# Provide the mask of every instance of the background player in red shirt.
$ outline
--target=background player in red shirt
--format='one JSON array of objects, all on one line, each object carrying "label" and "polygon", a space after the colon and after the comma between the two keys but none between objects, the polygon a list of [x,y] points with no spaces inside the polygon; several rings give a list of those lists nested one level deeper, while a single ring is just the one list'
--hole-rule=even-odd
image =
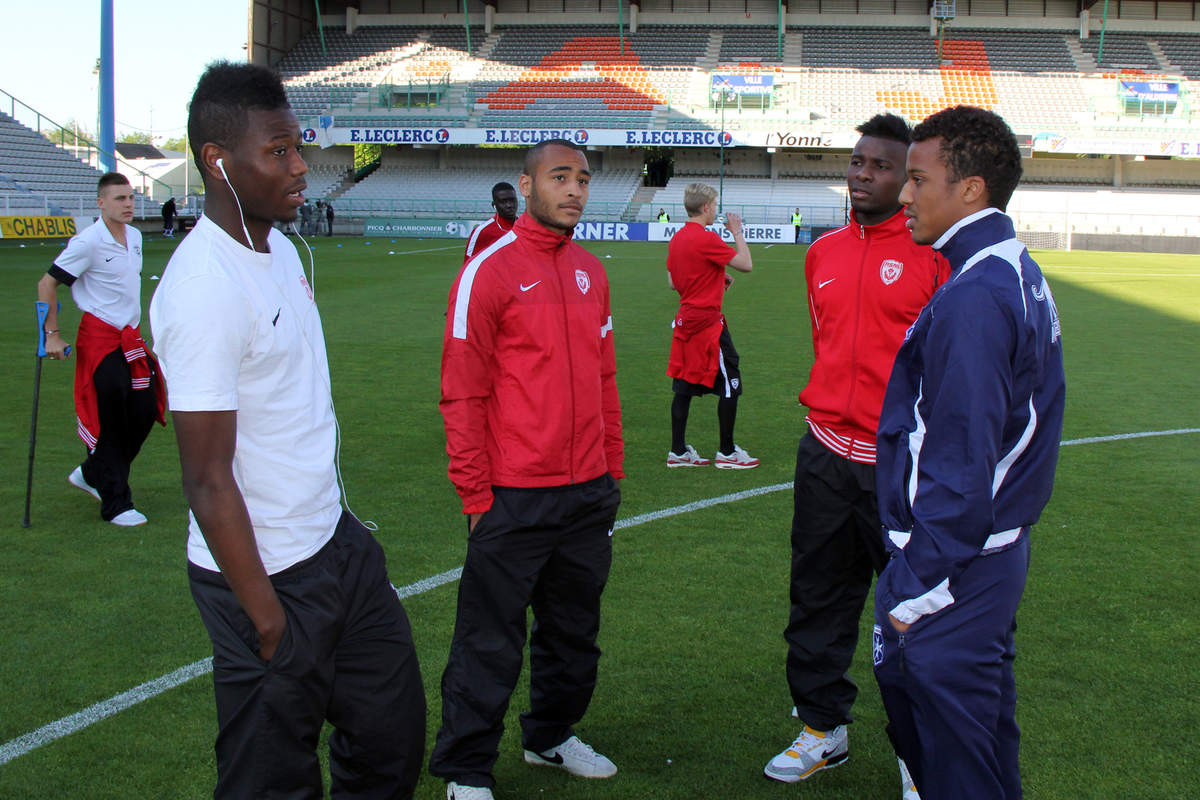
[{"label": "background player in red shirt", "polygon": [[506,709],[521,672],[528,609],[532,606],[534,623],[529,641],[530,709],[520,717],[525,762],[591,778],[611,778],[617,766],[579,739],[574,730],[588,708],[598,676],[601,595],[609,574],[624,458],[608,280],[600,261],[570,237],[586,206],[591,174],[585,153],[570,141],[550,139],[529,149],[519,183],[527,211],[491,246],[465,263],[450,293],[442,362],[441,403],[450,460],[449,473],[468,516],[468,546],[460,584],[454,636],[442,682],[442,724],[430,762],[430,773],[447,780],[447,800],[491,800]]},{"label": "background player in red shirt", "polygon": [[765,766],[766,776],[791,783],[843,762],[848,756],[847,727],[858,688],[847,674],[856,647],[859,623],[872,576],[885,566],[884,545],[875,491],[875,436],[888,377],[905,332],[949,273],[949,265],[928,247],[913,243],[899,199],[911,133],[906,121],[894,115],[878,115],[856,129],[862,134],[852,155],[846,177],[852,210],[850,223],[819,238],[807,251],[805,267],[815,362],[799,401],[808,407],[808,430],[799,443],[794,483],[794,512],[791,534],[791,610],[785,636],[788,646],[786,679],[804,729],[788,747]]},{"label": "background player in red shirt", "polygon": [[686,443],[686,428],[692,396],[717,393],[720,449],[712,461],[717,468],[746,469],[757,467],[760,461],[735,444],[733,434],[738,398],[742,390],[738,356],[721,309],[724,292],[733,283],[733,277],[724,271],[727,266],[745,273],[752,271],[752,258],[742,233],[741,219],[731,212],[725,224],[734,239],[735,249],[731,249],[718,234],[706,229],[717,218],[717,191],[710,186],[696,182],[685,187],[684,205],[690,219],[674,236],[669,244],[667,264],[669,285],[680,293],[680,307],[672,323],[673,337],[667,372],[674,380],[674,397],[672,405],[672,448],[667,457],[667,467],[704,466],[710,463]]},{"label": "background player in red shirt", "polygon": [[513,186],[506,182],[499,182],[492,187],[492,206],[496,209],[496,213],[492,219],[480,224],[473,229],[464,252],[464,261],[469,260],[481,252],[511,229],[517,218],[518,204],[516,193]]}]

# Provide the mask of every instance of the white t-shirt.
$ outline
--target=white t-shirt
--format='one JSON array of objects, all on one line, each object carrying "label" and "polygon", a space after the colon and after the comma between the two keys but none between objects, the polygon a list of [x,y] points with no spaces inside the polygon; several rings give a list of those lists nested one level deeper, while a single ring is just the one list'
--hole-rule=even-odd
[{"label": "white t-shirt", "polygon": [[140,324],[141,302],[142,236],[136,228],[125,224],[126,247],[117,242],[102,218],[70,239],[67,246],[54,261],[54,265],[76,279],[71,285],[72,298],[80,311],[89,312],[115,328],[136,327]]},{"label": "white t-shirt", "polygon": [[[237,440],[232,471],[248,508],[262,562],[271,575],[315,554],[332,536],[341,512],[335,469],[336,435],[326,352],[320,317],[296,249],[279,231],[272,229],[268,238],[269,254],[255,253],[204,216],[173,253],[149,308],[156,353],[167,385],[171,411],[237,411]],[[188,559],[201,568],[218,570],[194,516],[189,512]]]}]

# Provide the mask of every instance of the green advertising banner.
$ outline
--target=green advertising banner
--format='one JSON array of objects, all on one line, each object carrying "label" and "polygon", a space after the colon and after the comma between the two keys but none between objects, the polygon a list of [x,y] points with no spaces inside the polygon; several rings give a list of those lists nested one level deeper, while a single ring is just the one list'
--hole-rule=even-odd
[{"label": "green advertising banner", "polygon": [[389,218],[368,218],[365,223],[364,235],[371,236],[413,237],[426,238],[468,238],[475,222],[464,220],[441,219]]}]

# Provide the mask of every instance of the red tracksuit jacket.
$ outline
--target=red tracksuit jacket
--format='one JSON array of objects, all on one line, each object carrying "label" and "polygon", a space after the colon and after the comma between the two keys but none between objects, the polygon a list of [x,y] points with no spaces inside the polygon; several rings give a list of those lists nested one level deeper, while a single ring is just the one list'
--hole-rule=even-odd
[{"label": "red tracksuit jacket", "polygon": [[464,513],[481,513],[492,507],[492,485],[525,488],[560,486],[588,481],[607,473],[623,478],[623,447],[608,282],[601,262],[572,240],[548,230],[526,213],[504,235],[465,264],[450,291],[443,351],[440,406],[445,424],[450,478],[463,501]]},{"label": "red tracksuit jacket", "polygon": [[852,213],[850,224],[819,237],[808,250],[805,267],[813,340],[814,360],[808,383],[798,398],[809,410],[808,420],[811,431],[823,444],[839,456],[874,465],[876,433],[885,390],[896,355],[908,329],[938,287],[950,276],[950,265],[930,247],[914,244],[902,211],[872,227],[858,224]]},{"label": "red tracksuit jacket", "polygon": [[474,256],[482,252],[488,246],[509,231],[514,223],[508,222],[496,214],[489,220],[480,224],[473,229],[464,252],[464,263]]}]

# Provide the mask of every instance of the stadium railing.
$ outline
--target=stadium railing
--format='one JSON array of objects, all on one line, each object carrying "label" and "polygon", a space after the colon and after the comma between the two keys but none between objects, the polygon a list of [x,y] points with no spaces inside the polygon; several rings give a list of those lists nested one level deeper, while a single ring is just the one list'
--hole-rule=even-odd
[{"label": "stadium railing", "polygon": [[[140,176],[142,187],[154,185],[159,188],[164,197],[169,197],[174,193],[170,186],[135,167],[114,153],[102,149],[95,143],[58,123],[4,90],[0,89],[0,101],[7,97],[9,108],[9,117],[43,135],[43,123],[45,123],[58,140],[47,138],[47,142],[52,145],[62,145],[69,141],[75,146],[82,145],[84,152],[96,154],[97,158],[102,154],[112,157],[115,163],[119,163]],[[138,196],[141,201],[159,207],[162,203],[154,203],[143,196]],[[31,125],[21,117],[28,118],[31,113],[35,123]],[[72,155],[87,166],[91,166],[88,162],[78,158],[77,152]],[[62,206],[62,202],[54,202],[50,204]],[[22,113],[18,114],[19,108]]]}]

